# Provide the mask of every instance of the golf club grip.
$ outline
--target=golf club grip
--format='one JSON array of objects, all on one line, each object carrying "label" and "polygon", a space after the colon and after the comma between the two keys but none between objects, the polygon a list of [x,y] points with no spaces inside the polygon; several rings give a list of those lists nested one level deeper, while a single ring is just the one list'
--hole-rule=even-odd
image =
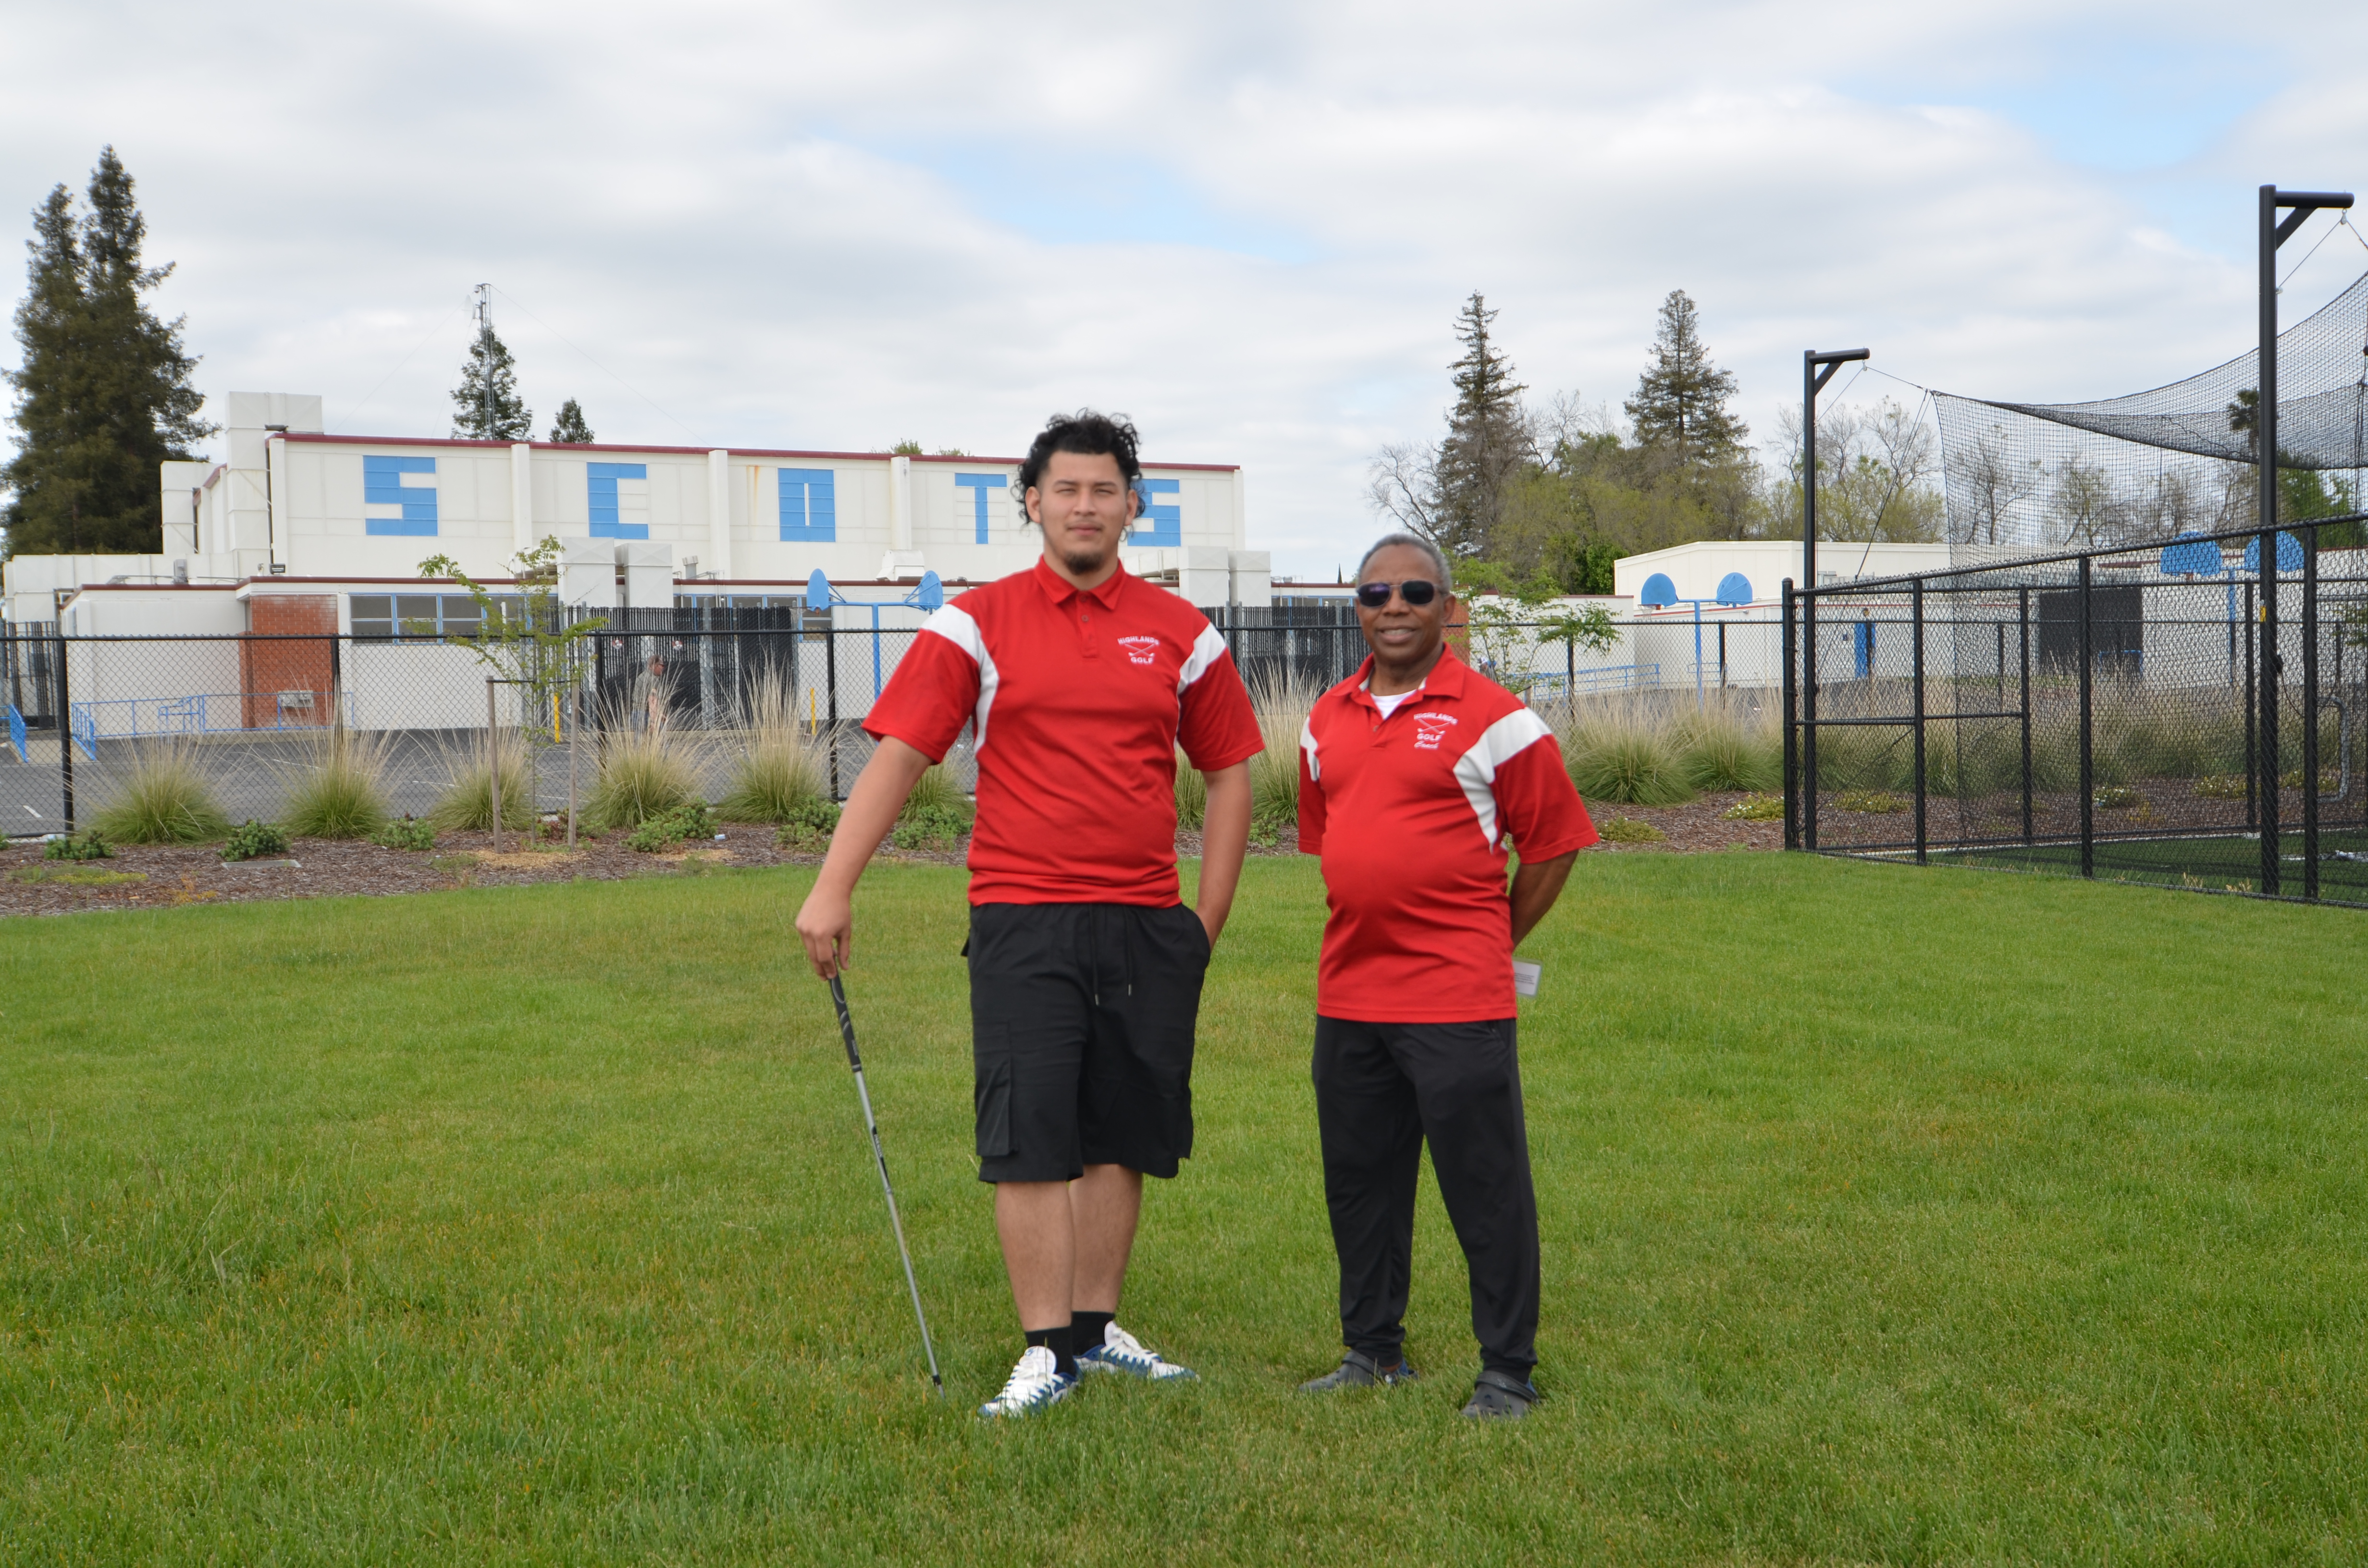
[{"label": "golf club grip", "polygon": [[828,982],[845,1049],[852,1070],[860,1073],[861,1065],[856,1037],[841,976],[833,975]]}]

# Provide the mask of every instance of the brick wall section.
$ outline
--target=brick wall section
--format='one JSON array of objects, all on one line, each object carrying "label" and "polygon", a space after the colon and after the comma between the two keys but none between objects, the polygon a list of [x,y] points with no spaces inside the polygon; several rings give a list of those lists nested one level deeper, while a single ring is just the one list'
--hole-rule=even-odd
[{"label": "brick wall section", "polygon": [[[257,594],[248,599],[249,638],[240,644],[244,725],[250,729],[326,724],[332,720],[334,638],[338,627],[335,596]],[[310,708],[279,701],[280,694],[311,693]],[[265,641],[265,636],[315,635],[319,641]]]}]

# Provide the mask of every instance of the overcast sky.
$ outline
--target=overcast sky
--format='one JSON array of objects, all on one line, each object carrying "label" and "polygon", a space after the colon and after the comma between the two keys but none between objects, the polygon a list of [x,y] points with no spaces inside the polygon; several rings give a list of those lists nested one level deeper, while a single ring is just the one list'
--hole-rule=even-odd
[{"label": "overcast sky", "polygon": [[[1089,403],[1134,415],[1152,459],[1245,464],[1253,539],[1286,570],[1327,576],[1375,528],[1362,494],[1375,448],[1439,431],[1458,303],[1476,288],[1533,397],[1568,391],[1613,406],[1633,388],[1664,294],[1687,289],[1757,433],[1797,393],[1801,348],[1868,346],[1889,375],[1970,394],[2053,401],[2130,392],[2227,358],[2252,337],[2254,188],[2368,186],[2367,5],[2001,0],[1971,6],[1213,3],[1171,7],[996,4],[154,6],[6,2],[0,8],[0,210],[26,215],[59,180],[81,188],[100,144],[113,142],[139,182],[154,260],[178,263],[159,308],[186,318],[201,388],[322,392],[332,431],[431,436],[448,430],[472,285],[488,281],[541,434],[564,396],[580,398],[601,440],[871,450],[901,437],[1006,456],[1053,409]],[[2368,244],[2337,230],[2288,288],[2290,319],[2368,268]],[[2327,233],[2323,216],[2286,248],[2290,267]],[[1870,374],[1849,395],[1918,394]]]}]

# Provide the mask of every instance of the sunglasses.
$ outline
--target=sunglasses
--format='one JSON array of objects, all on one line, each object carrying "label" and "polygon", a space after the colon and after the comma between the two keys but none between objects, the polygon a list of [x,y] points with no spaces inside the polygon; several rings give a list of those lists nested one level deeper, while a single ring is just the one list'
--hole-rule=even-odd
[{"label": "sunglasses", "polygon": [[1389,602],[1394,589],[1408,607],[1420,607],[1431,603],[1440,592],[1439,585],[1429,580],[1411,579],[1400,583],[1371,582],[1359,585],[1354,592],[1357,603],[1366,608],[1380,609]]}]

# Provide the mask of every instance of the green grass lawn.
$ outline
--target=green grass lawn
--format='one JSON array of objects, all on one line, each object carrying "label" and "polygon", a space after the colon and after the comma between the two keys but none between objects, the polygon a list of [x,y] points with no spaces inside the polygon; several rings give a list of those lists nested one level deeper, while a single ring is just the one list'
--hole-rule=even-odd
[{"label": "green grass lawn", "polygon": [[851,995],[952,1398],[932,1403],[825,989],[790,960],[800,871],[7,922],[0,937],[0,1551],[8,1562],[2358,1562],[2367,1551],[2368,1084],[2359,913],[1796,857],[1588,857],[1531,954],[1547,965],[1522,1033],[1546,1254],[1541,1407],[1527,1423],[1478,1428],[1456,1416],[1475,1364],[1454,1244],[1426,1177],[1410,1342],[1424,1384],[1322,1403],[1290,1392],[1338,1354],[1306,1059],[1321,885],[1306,862],[1257,860],[1212,974],[1199,1067],[1197,1157],[1150,1198],[1124,1321],[1203,1374],[1197,1387],[1095,1384],[1041,1419],[988,1427],[973,1417],[1018,1350],[985,1189],[973,1177],[959,872],[882,866],[865,885]]}]

